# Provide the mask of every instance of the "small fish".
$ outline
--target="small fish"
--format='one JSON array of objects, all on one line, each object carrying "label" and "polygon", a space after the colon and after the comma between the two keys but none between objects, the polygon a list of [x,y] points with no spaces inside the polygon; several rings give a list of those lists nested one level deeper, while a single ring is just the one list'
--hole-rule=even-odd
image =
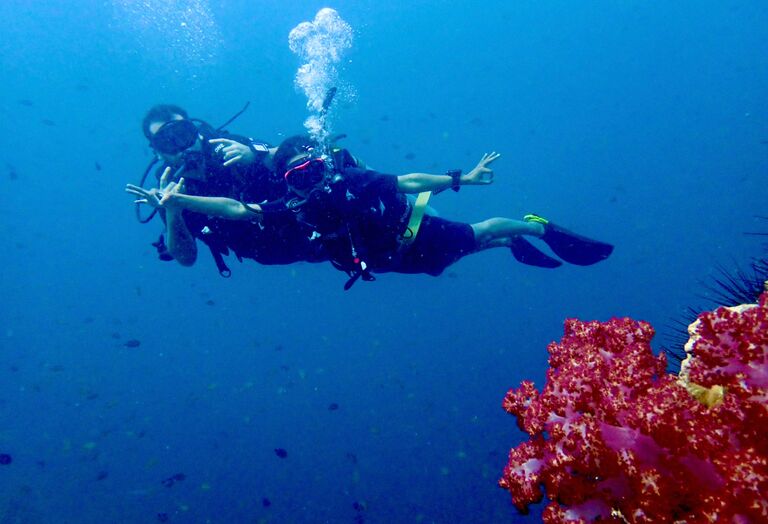
[{"label": "small fish", "polygon": [[0,453],[0,465],[8,465],[12,463],[12,457],[10,454],[4,453]]},{"label": "small fish", "polygon": [[340,406],[339,405],[339,404],[334,402],[329,404],[327,409],[330,411],[334,411],[338,410]]},{"label": "small fish", "polygon": [[275,448],[274,451],[276,455],[277,456],[282,459],[286,458],[288,455],[287,451],[283,448]]},{"label": "small fish", "polygon": [[47,126],[52,127],[56,126],[56,123],[53,121],[49,119],[42,119],[41,122],[42,124]]},{"label": "small fish", "polygon": [[121,337],[120,333],[116,332],[114,332],[110,335],[112,339],[116,339],[116,340],[121,338]]},{"label": "small fish", "polygon": [[204,303],[209,306],[214,306],[215,304],[215,302],[214,301],[209,299]]},{"label": "small fish", "polygon": [[80,92],[85,92],[89,91],[89,87],[87,85],[83,84],[77,84],[75,87],[76,90]]},{"label": "small fish", "polygon": [[140,340],[134,339],[128,339],[123,345],[124,347],[131,348],[135,348],[140,346],[141,344]]},{"label": "small fish", "polygon": [[96,480],[99,481],[103,480],[107,478],[109,474],[107,471],[100,471],[97,475]]},{"label": "small fish", "polygon": [[102,169],[102,167],[98,161],[97,160],[94,164],[96,171],[101,171]]},{"label": "small fish", "polygon": [[358,459],[355,453],[349,452],[346,453],[346,458],[353,464],[357,464],[358,460]]},{"label": "small fish", "polygon": [[31,100],[27,99],[21,99],[17,102],[21,105],[28,107],[32,107],[34,104]]},{"label": "small fish", "polygon": [[414,153],[410,152],[404,155],[405,160],[406,159],[409,160],[413,160],[417,157],[416,156]]},{"label": "small fish", "polygon": [[262,506],[266,508],[267,507],[271,506],[271,500],[265,497],[263,498],[262,499]]},{"label": "small fish", "polygon": [[158,521],[164,523],[169,521],[169,517],[170,518],[168,514],[163,512],[164,513],[158,513],[157,516]]},{"label": "small fish", "polygon": [[186,475],[183,473],[176,473],[178,474],[174,474],[171,478],[175,481],[182,481],[186,479]]}]

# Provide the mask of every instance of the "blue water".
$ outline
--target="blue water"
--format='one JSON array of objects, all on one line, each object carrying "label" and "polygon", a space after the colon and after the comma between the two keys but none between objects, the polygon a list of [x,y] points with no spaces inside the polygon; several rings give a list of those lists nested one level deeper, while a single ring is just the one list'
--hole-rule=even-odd
[{"label": "blue water", "polygon": [[[161,226],[137,224],[123,184],[136,181],[151,156],[139,123],[153,103],[179,103],[194,115],[218,125],[251,100],[251,107],[229,129],[274,143],[303,129],[306,99],[292,84],[300,60],[288,50],[287,33],[326,4],[312,1],[191,0],[174,2],[48,1],[5,0],[0,6],[0,232],[4,241],[0,256],[0,453],[11,453],[14,462],[0,468],[0,523],[153,523],[164,513],[172,523],[463,522],[538,521],[539,509],[522,518],[496,484],[510,449],[525,437],[500,406],[505,392],[526,377],[542,385],[549,342],[560,337],[564,318],[603,319],[624,314],[653,322],[661,339],[719,265],[756,255],[761,240],[742,233],[762,229],[768,164],[768,5],[763,1],[483,2],[346,0],[331,4],[356,32],[339,77],[356,94],[338,100],[333,128],[349,135],[343,144],[382,172],[470,170],[485,151],[500,151],[495,185],[443,193],[432,202],[443,216],[466,221],[536,212],[618,246],[610,260],[595,266],[542,270],[519,265],[502,249],[464,258],[440,278],[388,274],[343,293],[344,275],[327,266],[263,267],[231,260],[232,279],[221,279],[205,250],[192,269],[158,261],[151,246]],[[169,487],[161,482],[179,472],[186,476]]]}]

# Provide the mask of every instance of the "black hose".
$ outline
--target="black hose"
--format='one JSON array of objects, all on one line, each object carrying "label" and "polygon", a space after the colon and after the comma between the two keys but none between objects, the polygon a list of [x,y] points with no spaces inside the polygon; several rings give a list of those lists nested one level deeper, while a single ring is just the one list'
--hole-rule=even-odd
[{"label": "black hose", "polygon": [[250,101],[248,101],[241,110],[234,115],[228,120],[223,124],[216,128],[216,130],[220,130],[224,128],[231,123],[246,111],[250,104]]}]

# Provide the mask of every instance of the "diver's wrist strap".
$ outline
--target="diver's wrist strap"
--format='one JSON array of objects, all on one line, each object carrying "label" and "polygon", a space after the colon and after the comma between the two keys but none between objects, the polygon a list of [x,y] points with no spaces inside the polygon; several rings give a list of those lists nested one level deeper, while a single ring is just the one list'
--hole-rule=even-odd
[{"label": "diver's wrist strap", "polygon": [[458,192],[460,189],[460,185],[461,181],[460,178],[463,171],[456,169],[458,170],[450,170],[445,174],[451,177],[451,188],[454,192]]}]

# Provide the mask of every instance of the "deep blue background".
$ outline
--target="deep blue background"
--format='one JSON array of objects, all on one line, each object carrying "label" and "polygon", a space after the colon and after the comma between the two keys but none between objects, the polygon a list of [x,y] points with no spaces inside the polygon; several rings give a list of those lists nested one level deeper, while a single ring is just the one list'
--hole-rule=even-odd
[{"label": "deep blue background", "polygon": [[[715,266],[755,255],[759,241],[742,233],[761,228],[768,160],[768,5],[764,1],[412,2],[339,1],[332,5],[356,31],[341,77],[358,95],[336,107],[336,130],[350,135],[345,146],[382,171],[470,169],[485,151],[502,151],[494,186],[444,193],[433,201],[443,216],[468,221],[535,212],[617,245],[613,258],[594,267],[549,271],[520,266],[503,250],[470,256],[439,277],[387,275],[343,293],[344,276],[328,266],[263,267],[232,262],[233,278],[221,280],[205,250],[193,269],[157,261],[151,245],[161,228],[137,225],[123,184],[136,181],[150,157],[139,123],[148,106],[161,102],[180,103],[195,116],[220,124],[250,99],[251,107],[230,129],[275,143],[301,130],[306,101],[291,84],[299,62],[286,45],[289,30],[326,4],[310,1],[188,1],[140,7],[128,2],[6,0],[0,4],[0,297],[0,452],[13,454],[13,464],[0,467],[0,522],[152,523],[165,511],[173,522],[352,522],[360,514],[364,522],[520,522],[505,493],[496,487],[508,450],[523,437],[500,407],[504,393],[525,377],[542,384],[548,342],[559,338],[565,317],[599,319],[627,315],[653,322],[660,332],[693,301]],[[160,481],[181,471],[187,478],[168,489]],[[183,19],[202,25],[197,35],[178,28]],[[142,341],[138,349],[123,346],[128,338]],[[274,452],[279,446],[289,452],[282,461]]]}]

